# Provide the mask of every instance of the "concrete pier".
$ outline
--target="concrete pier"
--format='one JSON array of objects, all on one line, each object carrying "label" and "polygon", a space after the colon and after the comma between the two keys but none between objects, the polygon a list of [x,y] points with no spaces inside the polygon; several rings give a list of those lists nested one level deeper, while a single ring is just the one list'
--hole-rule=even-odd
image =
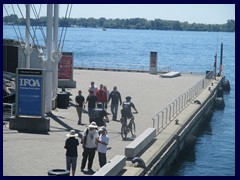
[{"label": "concrete pier", "polygon": [[[71,95],[68,109],[56,109],[49,115],[50,121],[50,131],[45,134],[18,133],[18,131],[9,129],[8,125],[3,127],[3,176],[45,176],[50,169],[64,169],[66,168],[64,143],[69,130],[74,129],[78,132],[83,132],[89,122],[88,116],[86,112],[83,113],[82,121],[85,125],[77,125],[78,118],[75,106],[75,100],[78,90],[82,90],[82,94],[86,98],[88,94],[87,90],[92,80],[98,87],[101,83],[107,86],[110,92],[114,86],[117,86],[124,102],[126,96],[131,96],[139,114],[134,115],[137,131],[136,133],[137,137],[148,128],[153,128],[152,116],[158,112],[165,106],[194,85],[206,75],[186,74],[182,73],[181,76],[170,78],[162,78],[157,75],[147,73],[86,70],[76,70],[75,68],[74,73],[76,84],[76,89],[66,89]],[[145,150],[138,155],[144,160],[149,174],[157,169],[161,169],[163,174],[169,165],[174,159],[184,145],[185,139],[192,133],[188,129],[188,125],[194,130],[197,126],[200,116],[206,116],[205,112],[209,111],[208,104],[214,103],[215,92],[223,78],[218,77],[209,86],[212,88],[207,87],[198,94],[196,98],[189,102],[188,106],[177,115],[154,139]],[[121,124],[119,120],[120,116],[120,107],[119,109],[117,121],[111,121],[111,116],[110,107],[108,107],[109,117],[110,121],[107,125],[108,134],[110,139],[109,148],[107,152],[107,161],[113,159],[117,155],[124,155],[125,149],[135,139],[131,138],[126,140],[122,140],[120,133]],[[146,169],[139,167],[132,163],[131,159],[127,159],[125,167],[118,175],[125,176],[133,176],[146,175]],[[78,158],[76,176],[85,176],[90,174],[85,174],[80,171],[80,167],[82,158],[82,148],[80,144],[78,148]],[[98,159],[98,154],[96,153],[92,170],[96,171],[100,169]],[[194,103],[194,100],[198,100],[202,104]],[[174,120],[179,119],[178,123]]]}]

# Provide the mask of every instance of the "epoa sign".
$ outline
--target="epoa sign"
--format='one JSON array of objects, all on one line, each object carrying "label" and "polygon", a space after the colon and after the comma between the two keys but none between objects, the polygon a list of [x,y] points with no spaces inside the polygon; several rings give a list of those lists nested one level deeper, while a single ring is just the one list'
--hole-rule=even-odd
[{"label": "epoa sign", "polygon": [[18,72],[17,77],[17,101],[16,99],[17,104],[17,108],[16,115],[21,115],[38,116],[42,116],[44,107],[43,84],[43,72],[42,70],[34,69],[18,69],[17,72]]}]

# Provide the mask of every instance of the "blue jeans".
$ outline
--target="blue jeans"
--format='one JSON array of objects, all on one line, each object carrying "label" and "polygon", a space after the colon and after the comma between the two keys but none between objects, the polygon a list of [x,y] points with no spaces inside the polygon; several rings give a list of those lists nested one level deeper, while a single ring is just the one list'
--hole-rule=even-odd
[{"label": "blue jeans", "polygon": [[113,118],[112,116],[113,120],[116,120],[117,118],[118,108],[118,104],[111,104],[111,112],[113,116]]},{"label": "blue jeans", "polygon": [[88,114],[90,118],[92,116],[92,112],[94,108],[89,108],[88,106]]}]

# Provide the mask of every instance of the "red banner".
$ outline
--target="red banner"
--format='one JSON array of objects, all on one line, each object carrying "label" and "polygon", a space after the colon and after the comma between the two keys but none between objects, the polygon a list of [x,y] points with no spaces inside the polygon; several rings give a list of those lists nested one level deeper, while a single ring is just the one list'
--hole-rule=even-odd
[{"label": "red banner", "polygon": [[71,53],[64,53],[63,51],[62,56],[62,57],[58,65],[58,79],[68,79],[72,80],[73,78],[73,54]]}]

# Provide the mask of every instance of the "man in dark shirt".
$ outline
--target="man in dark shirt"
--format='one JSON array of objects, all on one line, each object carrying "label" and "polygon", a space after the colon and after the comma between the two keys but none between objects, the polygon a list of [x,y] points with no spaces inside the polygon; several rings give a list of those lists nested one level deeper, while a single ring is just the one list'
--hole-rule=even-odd
[{"label": "man in dark shirt", "polygon": [[92,116],[92,112],[93,110],[96,106],[96,104],[98,100],[96,95],[94,95],[94,91],[90,90],[89,93],[89,94],[86,100],[86,103],[88,103],[88,111],[89,119],[89,123],[91,123],[91,121],[90,117]]},{"label": "man in dark shirt", "polygon": [[113,116],[112,119],[113,120],[115,121],[117,119],[118,107],[120,101],[120,107],[122,103],[121,94],[120,95],[119,91],[117,91],[117,87],[115,86],[109,96],[108,103],[111,99],[111,111]]},{"label": "man in dark shirt", "polygon": [[[138,113],[138,112],[134,104],[134,103],[131,102],[131,97],[129,96],[127,96],[126,99],[125,103],[124,101],[123,103],[121,112],[122,116],[127,118],[130,119],[130,122],[135,122],[134,121],[134,117],[131,111],[131,107],[132,108],[135,110],[135,114]],[[130,124],[132,123],[128,123]]]},{"label": "man in dark shirt", "polygon": [[79,117],[78,121],[78,125],[81,125],[82,123],[82,115],[83,107],[85,99],[82,95],[82,91],[80,90],[79,89],[78,94],[75,98],[76,104],[76,108],[78,115],[78,119]]},{"label": "man in dark shirt", "polygon": [[74,138],[78,136],[79,135],[75,133],[75,130],[71,130],[69,134],[67,134],[68,139],[66,139],[64,148],[66,149],[66,169],[70,171],[72,165],[72,176],[76,175],[75,174],[76,167],[78,154],[77,147],[79,144],[79,140]]}]

